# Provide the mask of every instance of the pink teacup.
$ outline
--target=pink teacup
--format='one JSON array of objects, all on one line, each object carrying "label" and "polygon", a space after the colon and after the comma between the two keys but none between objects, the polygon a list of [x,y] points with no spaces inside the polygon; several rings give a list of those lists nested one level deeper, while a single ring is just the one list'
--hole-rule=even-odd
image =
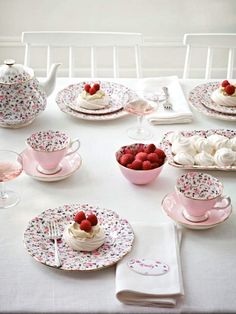
[{"label": "pink teacup", "polygon": [[230,197],[222,195],[223,191],[223,184],[216,178],[212,176],[205,173],[197,172],[190,172],[185,174],[178,178],[176,183],[175,190],[181,204],[183,205],[184,209],[183,213],[184,217],[190,221],[196,222],[200,222],[208,219],[208,211],[213,210],[217,210],[227,208],[231,203]]},{"label": "pink teacup", "polygon": [[35,159],[38,163],[37,170],[45,174],[54,174],[60,171],[61,169],[60,163],[63,158],[67,156],[75,153],[80,147],[80,143],[78,139],[71,140],[69,136],[65,133],[60,131],[46,130],[48,131],[41,131],[34,133],[29,137],[27,138],[26,142],[28,146],[32,149],[32,154]]}]

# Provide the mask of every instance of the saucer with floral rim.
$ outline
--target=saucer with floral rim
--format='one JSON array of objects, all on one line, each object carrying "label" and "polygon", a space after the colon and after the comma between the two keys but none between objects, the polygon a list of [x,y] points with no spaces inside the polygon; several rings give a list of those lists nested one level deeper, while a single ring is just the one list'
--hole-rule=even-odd
[{"label": "saucer with floral rim", "polygon": [[38,171],[37,168],[38,164],[36,160],[34,159],[30,149],[26,148],[20,155],[22,156],[23,160],[23,169],[26,174],[37,180],[42,181],[50,182],[59,181],[67,178],[76,172],[80,167],[82,163],[82,160],[80,155],[76,152],[74,154],[64,157],[62,161],[60,163],[60,171],[54,174],[45,174]]},{"label": "saucer with floral rim", "polygon": [[216,226],[228,219],[232,211],[232,204],[227,207],[223,209],[217,210],[210,210],[208,213],[208,219],[204,221],[198,222],[193,222],[186,219],[183,214],[184,209],[182,205],[179,201],[177,196],[175,192],[171,192],[164,197],[162,201],[162,207],[166,214],[173,220],[177,223],[187,228],[199,230],[208,229]]}]

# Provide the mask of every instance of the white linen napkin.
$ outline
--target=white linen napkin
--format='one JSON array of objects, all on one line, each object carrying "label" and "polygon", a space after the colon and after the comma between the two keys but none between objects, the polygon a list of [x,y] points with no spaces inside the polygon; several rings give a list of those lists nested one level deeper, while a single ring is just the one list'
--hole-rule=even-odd
[{"label": "white linen napkin", "polygon": [[[181,232],[173,223],[155,224],[147,224],[137,223],[132,225],[135,235],[134,246],[131,252],[127,255],[117,264],[116,271],[116,296],[120,302],[134,305],[158,307],[174,307],[177,302],[177,298],[184,294],[183,289],[182,276],[179,253]],[[136,272],[127,265],[133,259],[142,259],[144,258],[150,260],[158,260],[168,265],[169,269],[165,274],[159,275],[145,275]]]},{"label": "white linen napkin", "polygon": [[191,123],[193,119],[193,115],[186,100],[181,87],[178,80],[178,76],[168,76],[170,77],[150,78],[141,80],[139,84],[139,89],[142,89],[144,93],[163,93],[161,88],[165,86],[168,87],[169,93],[169,100],[173,107],[173,110],[165,110],[163,107],[163,102],[160,102],[158,108],[156,112],[147,116],[147,120],[151,123],[155,125],[156,124],[166,124],[187,123]]}]

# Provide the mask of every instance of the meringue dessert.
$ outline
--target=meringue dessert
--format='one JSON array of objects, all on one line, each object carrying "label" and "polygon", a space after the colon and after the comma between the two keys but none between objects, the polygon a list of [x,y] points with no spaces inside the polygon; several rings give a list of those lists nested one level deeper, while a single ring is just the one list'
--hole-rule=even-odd
[{"label": "meringue dessert", "polygon": [[214,156],[214,158],[216,165],[221,166],[219,167],[232,166],[234,164],[236,155],[230,148],[222,148],[218,150],[217,150]]},{"label": "meringue dessert", "polygon": [[89,214],[86,218],[85,212],[81,211],[75,215],[73,222],[66,227],[63,234],[63,238],[66,243],[74,250],[81,251],[91,251],[95,250],[104,244],[105,240],[105,234],[103,228],[99,224],[97,218],[95,214]]},{"label": "meringue dessert", "polygon": [[212,93],[211,97],[212,101],[219,105],[229,107],[235,107],[236,105],[236,94],[235,92],[236,86],[235,84],[231,84],[227,81],[229,80],[224,80],[221,84],[219,88]]},{"label": "meringue dessert", "polygon": [[175,132],[168,139],[172,145],[171,150],[173,155],[173,159],[175,163],[180,165],[187,166],[191,166],[196,165],[206,167],[216,166],[220,167],[235,166],[236,164],[236,136],[229,139],[228,137],[218,134],[213,134],[207,137],[195,134],[191,136],[184,136],[183,134]]},{"label": "meringue dessert", "polygon": [[97,110],[106,108],[110,106],[110,98],[104,91],[100,89],[100,85],[97,83],[92,86],[89,84],[85,84],[84,89],[77,99],[77,103],[79,107],[90,110]]}]

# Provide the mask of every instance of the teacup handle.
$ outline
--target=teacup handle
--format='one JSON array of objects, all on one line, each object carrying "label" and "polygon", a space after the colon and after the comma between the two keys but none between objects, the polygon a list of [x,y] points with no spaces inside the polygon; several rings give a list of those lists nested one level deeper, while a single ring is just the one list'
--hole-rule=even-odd
[{"label": "teacup handle", "polygon": [[227,204],[224,206],[215,206],[211,209],[221,210],[219,209],[224,209],[231,205],[231,200],[229,196],[221,196],[219,200],[216,204],[220,203],[225,200],[226,200]]},{"label": "teacup handle", "polygon": [[71,141],[69,151],[64,155],[67,156],[68,156],[75,153],[79,148],[80,147],[80,143],[79,139],[75,139]]}]

